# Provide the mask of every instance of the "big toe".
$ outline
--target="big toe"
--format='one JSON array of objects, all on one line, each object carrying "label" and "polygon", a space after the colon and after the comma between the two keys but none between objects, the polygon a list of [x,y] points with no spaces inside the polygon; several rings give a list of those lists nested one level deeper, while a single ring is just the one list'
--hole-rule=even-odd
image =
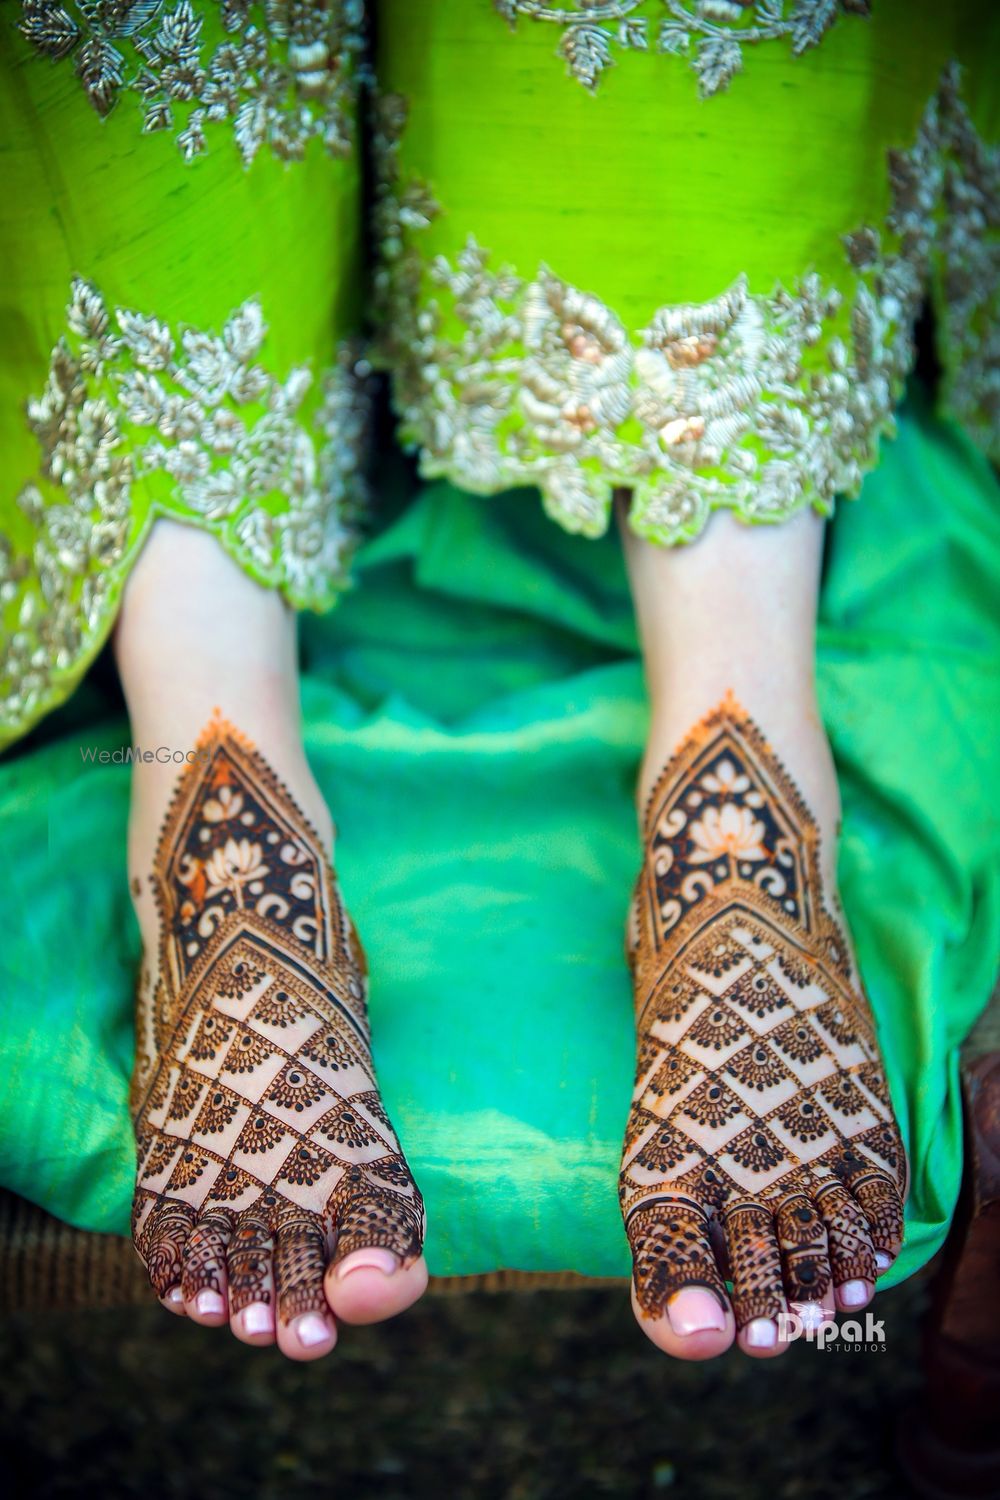
[{"label": "big toe", "polygon": [[422,1228],[422,1205],[419,1200],[393,1195],[375,1194],[356,1198],[342,1214],[335,1256],[327,1271],[325,1285],[327,1301],[338,1319],[351,1324],[368,1324],[391,1318],[412,1305],[425,1292],[429,1275],[421,1250]]},{"label": "big toe", "polygon": [[428,1272],[423,1255],[405,1266],[394,1252],[375,1246],[352,1252],[327,1270],[325,1285],[327,1301],[339,1320],[353,1324],[370,1324],[390,1318],[405,1310],[422,1296],[428,1284]]},{"label": "big toe", "polygon": [[733,1342],[736,1326],[710,1240],[706,1216],[689,1204],[642,1206],[630,1215],[626,1227],[633,1255],[632,1307],[641,1329],[658,1348],[679,1359],[702,1361],[723,1353]]}]

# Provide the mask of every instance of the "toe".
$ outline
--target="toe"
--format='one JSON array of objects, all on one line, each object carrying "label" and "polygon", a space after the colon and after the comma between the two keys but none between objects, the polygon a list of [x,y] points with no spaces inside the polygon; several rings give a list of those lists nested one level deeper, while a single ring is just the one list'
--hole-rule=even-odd
[{"label": "toe", "polygon": [[182,1310],[182,1301],[171,1295],[174,1290],[180,1290],[183,1270],[183,1251],[196,1217],[195,1211],[190,1205],[174,1200],[166,1200],[152,1209],[145,1227],[144,1244],[144,1257],[149,1278],[158,1298],[173,1311]]},{"label": "toe", "polygon": [[171,1288],[165,1296],[159,1299],[162,1306],[171,1313],[182,1318],[187,1316],[181,1287],[177,1285]]},{"label": "toe", "polygon": [[641,1328],[656,1346],[679,1359],[704,1360],[724,1352],[734,1340],[735,1323],[710,1239],[705,1212],[692,1203],[659,1199],[653,1204],[641,1205],[630,1213],[625,1224],[633,1255],[632,1307]]},{"label": "toe", "polygon": [[840,1181],[834,1180],[822,1185],[815,1194],[815,1204],[827,1231],[828,1249],[834,1284],[837,1306],[844,1311],[856,1311],[866,1305],[872,1295],[877,1274],[877,1264],[867,1221],[858,1204]]},{"label": "toe", "polygon": [[751,1200],[731,1205],[724,1211],[723,1220],[733,1287],[732,1303],[738,1332],[737,1341],[742,1351],[755,1358],[770,1358],[785,1351],[786,1343],[780,1336],[779,1320],[788,1310],[784,1294],[781,1259],[772,1212],[766,1205]]},{"label": "toe", "polygon": [[338,1319],[353,1324],[366,1324],[385,1320],[405,1310],[425,1292],[428,1279],[426,1263],[420,1252],[423,1226],[422,1204],[418,1200],[391,1193],[358,1196],[347,1205],[341,1216],[335,1255],[327,1272],[325,1284],[328,1303]]},{"label": "toe", "polygon": [[273,1261],[277,1306],[276,1337],[279,1348],[287,1357],[297,1360],[312,1360],[327,1354],[336,1344],[336,1326],[324,1295],[323,1282],[327,1259],[327,1238],[321,1222],[315,1215],[303,1214],[286,1220],[278,1227]]},{"label": "toe", "polygon": [[781,1255],[785,1295],[790,1308],[798,1314],[804,1308],[820,1310],[824,1318],[832,1317],[835,1307],[834,1278],[830,1260],[828,1236],[825,1224],[817,1209],[804,1193],[794,1193],[780,1204],[775,1213],[775,1229]]},{"label": "toe", "polygon": [[845,1156],[846,1172],[843,1179],[862,1210],[870,1231],[870,1241],[873,1249],[893,1257],[897,1256],[902,1244],[904,1228],[904,1205],[898,1189],[888,1174],[853,1152],[847,1152]]},{"label": "toe", "polygon": [[231,1229],[228,1217],[206,1215],[194,1224],[183,1251],[181,1291],[186,1312],[193,1321],[208,1326],[219,1326],[228,1320],[226,1269],[226,1249]]},{"label": "toe", "polygon": [[275,1343],[275,1294],[273,1268],[273,1238],[268,1224],[253,1210],[247,1210],[237,1218],[228,1246],[227,1273],[231,1330],[243,1342],[261,1346]]}]

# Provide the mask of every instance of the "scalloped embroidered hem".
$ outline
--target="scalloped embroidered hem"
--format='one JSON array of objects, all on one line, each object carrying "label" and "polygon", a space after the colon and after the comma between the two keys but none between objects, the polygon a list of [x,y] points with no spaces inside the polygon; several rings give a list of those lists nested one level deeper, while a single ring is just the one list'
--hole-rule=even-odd
[{"label": "scalloped embroidered hem", "polygon": [[[727,511],[747,525],[777,525],[808,506],[824,518],[834,515],[835,499],[802,492],[784,507],[769,510],[741,502],[734,490],[730,498],[722,488],[718,495],[706,496],[690,488],[664,489],[655,480],[637,479],[634,472],[595,471],[572,467],[555,476],[541,467],[526,474],[522,467],[513,467],[508,482],[482,484],[474,468],[466,468],[459,459],[435,455],[411,442],[405,444],[409,452],[417,451],[419,476],[426,479],[443,478],[466,492],[487,496],[528,485],[538,488],[544,512],[566,531],[593,539],[605,535],[611,522],[614,493],[619,488],[629,489],[632,497],[626,520],[632,532],[657,545],[676,546],[698,539],[714,512]],[[888,419],[885,433],[894,436],[894,420]]]},{"label": "scalloped embroidered hem", "polygon": [[291,368],[282,379],[260,364],[268,332],[261,305],[251,300],[231,314],[220,334],[188,328],[176,332],[154,316],[107,305],[95,286],[77,277],[67,311],[67,331],[52,351],[45,391],[27,401],[27,422],[39,443],[41,462],[37,478],[23,486],[15,503],[28,524],[27,541],[17,546],[0,537],[0,603],[12,624],[0,652],[0,746],[21,734],[71,692],[110,634],[126,578],[155,516],[165,515],[209,531],[243,569],[264,586],[277,588],[294,608],[328,609],[349,582],[349,567],[367,494],[361,459],[366,448],[370,400],[368,368],[354,339],[341,341],[335,365],[316,378],[308,365]]},{"label": "scalloped embroidered hem", "polygon": [[862,225],[841,237],[853,288],[846,294],[813,272],[767,293],[752,293],[745,274],[707,303],[661,305],[640,330],[628,328],[602,299],[561,279],[544,261],[527,279],[470,236],[454,258],[422,252],[419,233],[442,213],[431,186],[414,176],[401,181],[398,155],[409,106],[401,95],[385,94],[376,100],[375,145],[379,173],[374,223],[385,258],[376,279],[377,331],[372,363],[391,372],[400,439],[418,457],[423,475],[443,475],[476,494],[535,484],[548,514],[568,530],[594,537],[606,531],[614,485],[633,488],[632,528],[663,546],[693,541],[714,511],[726,508],[747,523],[779,523],[808,505],[829,516],[838,495],[854,497],[877,460],[880,437],[894,432],[894,411],[914,359],[913,327],[936,270],[960,267],[942,314],[944,336],[960,353],[960,378],[950,381],[948,402],[973,434],[995,425],[993,401],[1000,363],[995,341],[983,331],[1000,326],[1000,246],[979,228],[1000,218],[1000,151],[981,142],[959,93],[959,68],[952,62],[928,104],[911,148],[887,152],[892,201],[882,226]]}]

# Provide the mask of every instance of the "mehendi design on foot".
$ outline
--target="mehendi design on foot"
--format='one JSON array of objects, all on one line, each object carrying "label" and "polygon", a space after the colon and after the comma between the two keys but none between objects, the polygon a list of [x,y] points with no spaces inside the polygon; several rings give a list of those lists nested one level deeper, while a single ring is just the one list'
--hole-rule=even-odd
[{"label": "mehendi design on foot", "polygon": [[707,1287],[726,1302],[711,1231],[724,1242],[733,1284],[732,1304],[738,1328],[802,1302],[829,1303],[832,1288],[850,1280],[876,1281],[875,1251],[899,1253],[906,1168],[866,997],[854,967],[849,940],[822,889],[818,829],[803,800],[757,727],[729,696],[694,732],[665,768],[648,802],[644,822],[645,855],[630,913],[628,948],[637,1012],[637,1077],[623,1155],[620,1203],[633,1254],[636,1301],[644,1317],[659,1318],[682,1286]]},{"label": "mehendi design on foot", "polygon": [[376,1246],[391,1250],[405,1267],[421,1255],[424,1207],[374,1083],[366,1005],[367,971],[361,946],[318,836],[262,757],[235,728],[216,717],[198,740],[201,754],[182,775],[162,829],[151,876],[161,925],[157,982],[139,988],[137,1054],[131,1097],[139,1157],[133,1219],[134,1240],[159,1296],[180,1285],[186,1300],[204,1289],[228,1294],[231,1313],[275,1298],[280,1321],[327,1310],[323,1272],[355,1249]]}]

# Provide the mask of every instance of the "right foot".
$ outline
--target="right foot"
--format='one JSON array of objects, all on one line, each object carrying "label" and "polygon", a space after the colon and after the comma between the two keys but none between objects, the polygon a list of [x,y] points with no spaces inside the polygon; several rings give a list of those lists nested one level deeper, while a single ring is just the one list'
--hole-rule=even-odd
[{"label": "right foot", "polygon": [[138,1001],[137,1057],[131,1098],[139,1153],[132,1233],[156,1292],[165,1305],[206,1325],[229,1323],[237,1337],[257,1345],[276,1342],[290,1358],[313,1359],[334,1347],[337,1318],[354,1323],[373,1322],[400,1312],[420,1296],[426,1285],[423,1205],[377,1091],[370,1052],[364,955],[320,838],[262,756],[233,727],[215,719],[199,739],[199,757],[184,770],[167,814],[147,890],[134,890],[141,924],[149,933],[154,896],[159,946],[147,941]]},{"label": "right foot", "polygon": [[839,1309],[853,1316],[869,1302],[877,1276],[899,1251],[907,1169],[869,1011],[845,930],[827,907],[823,889],[832,890],[832,850],[822,868],[817,825],[757,727],[730,697],[702,722],[666,766],[648,801],[644,832],[646,856],[633,901],[630,947],[640,1055],[622,1165],[621,1206],[633,1254],[633,1305],[642,1328],[659,1347],[679,1357],[701,1359],[720,1353],[737,1337],[745,1352],[759,1357],[781,1352],[780,1315],[792,1310],[814,1321]]}]

